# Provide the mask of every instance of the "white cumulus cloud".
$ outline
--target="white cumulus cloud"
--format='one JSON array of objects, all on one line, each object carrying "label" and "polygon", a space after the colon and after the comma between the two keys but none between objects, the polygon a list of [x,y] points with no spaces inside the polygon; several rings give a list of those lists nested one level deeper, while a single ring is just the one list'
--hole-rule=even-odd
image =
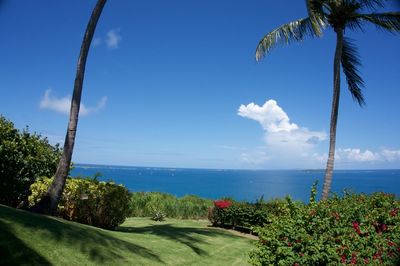
[{"label": "white cumulus cloud", "polygon": [[370,162],[380,160],[381,158],[379,153],[375,153],[369,150],[362,151],[361,149],[353,148],[348,148],[342,149],[340,148],[336,150],[336,157],[337,161],[346,162]]},{"label": "white cumulus cloud", "polygon": [[260,123],[265,132],[265,140],[268,148],[274,150],[279,150],[282,152],[294,152],[300,155],[311,149],[320,142],[326,139],[326,133],[321,131],[312,131],[304,127],[301,127],[296,124],[291,122],[289,117],[283,109],[278,104],[275,100],[271,99],[266,101],[262,107],[254,103],[239,106],[238,115],[247,118],[254,120]]},{"label": "white cumulus cloud", "polygon": [[[71,96],[69,95],[64,97],[58,98],[57,97],[52,95],[51,93],[51,89],[47,89],[49,90],[46,90],[44,95],[39,104],[40,109],[46,109],[54,111],[60,113],[65,114],[69,114],[70,110],[71,102]],[[103,96],[95,107],[86,107],[84,103],[82,102],[81,101],[80,110],[80,115],[84,116],[94,112],[96,112],[100,110],[105,107],[107,101],[107,97]]]},{"label": "white cumulus cloud", "polygon": [[[354,163],[358,164],[363,163],[387,163],[400,162],[400,150],[395,150],[384,148],[379,149],[381,150],[373,151],[368,149],[364,150],[357,148],[338,148],[335,152],[335,162],[339,164],[350,164]],[[312,159],[321,162],[326,162],[328,155],[325,153],[321,155],[317,153],[312,154]]]},{"label": "white cumulus cloud", "polygon": [[383,158],[387,161],[391,162],[396,161],[400,161],[400,150],[392,150],[385,148],[383,150],[382,148],[381,154],[382,158]]},{"label": "white cumulus cloud", "polygon": [[122,38],[120,34],[120,29],[112,29],[107,32],[106,43],[109,48],[115,49],[119,47],[119,43],[121,42]]}]

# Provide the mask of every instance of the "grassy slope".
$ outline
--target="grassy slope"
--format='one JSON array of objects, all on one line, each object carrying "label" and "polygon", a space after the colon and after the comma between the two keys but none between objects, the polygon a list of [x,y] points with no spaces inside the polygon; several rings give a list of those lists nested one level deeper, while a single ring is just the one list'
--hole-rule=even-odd
[{"label": "grassy slope", "polygon": [[252,248],[252,240],[238,236],[222,230],[207,227],[207,221],[174,220],[170,219],[161,223],[152,221],[146,218],[130,218],[116,231],[108,231],[55,218],[37,215],[22,211],[13,209],[0,205],[0,265],[96,265],[100,264],[113,265],[158,265],[162,264],[175,265],[246,265],[247,254]]}]

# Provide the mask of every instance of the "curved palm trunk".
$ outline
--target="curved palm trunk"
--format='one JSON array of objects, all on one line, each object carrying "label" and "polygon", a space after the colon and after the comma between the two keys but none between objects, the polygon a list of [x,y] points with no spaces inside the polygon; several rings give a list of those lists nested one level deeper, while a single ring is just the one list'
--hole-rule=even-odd
[{"label": "curved palm trunk", "polygon": [[97,24],[106,1],[107,0],[98,0],[98,1],[91,15],[82,43],[80,53],[78,60],[77,69],[71,105],[69,122],[64,145],[62,156],[57,168],[54,180],[49,188],[47,192],[37,205],[32,208],[35,211],[43,213],[54,214],[62,194],[69,171],[71,162],[77,128],[81,100],[82,88],[84,78],[86,62],[90,46]]},{"label": "curved palm trunk", "polygon": [[334,60],[334,87],[332,105],[330,127],[330,138],[329,153],[327,163],[326,170],[323,187],[322,200],[326,200],[328,198],[331,187],[332,179],[333,175],[334,161],[335,150],[336,136],[336,131],[337,125],[339,104],[340,94],[340,68],[343,46],[343,29],[339,28],[335,30],[337,35],[337,39],[335,55]]}]

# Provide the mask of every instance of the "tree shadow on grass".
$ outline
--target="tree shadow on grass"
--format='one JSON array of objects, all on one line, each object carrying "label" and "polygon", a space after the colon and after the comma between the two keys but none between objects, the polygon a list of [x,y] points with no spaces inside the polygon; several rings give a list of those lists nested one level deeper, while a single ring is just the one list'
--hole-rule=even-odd
[{"label": "tree shadow on grass", "polygon": [[0,220],[0,265],[44,265],[42,266],[52,265],[50,262],[28,246],[16,236],[12,228],[8,225]]},{"label": "tree shadow on grass", "polygon": [[[75,248],[81,252],[88,255],[93,262],[100,263],[105,263],[120,259],[121,260],[125,259],[120,252],[130,252],[142,257],[157,262],[164,263],[154,252],[146,248],[114,237],[108,231],[74,223],[69,223],[59,219],[29,213],[22,211],[0,206],[0,219],[9,220],[15,227],[17,223],[24,228],[40,233],[40,237],[34,236],[42,241],[47,238],[52,241],[54,241],[67,244],[71,249]],[[16,238],[13,230],[7,230],[8,234],[5,239],[10,239],[10,242]],[[7,241],[3,244],[7,246]]]},{"label": "tree shadow on grass", "polygon": [[156,235],[171,240],[182,243],[190,248],[197,254],[203,256],[207,255],[207,252],[202,249],[198,247],[198,244],[207,243],[200,237],[203,236],[219,237],[221,236],[229,238],[234,238],[238,237],[229,233],[216,229],[203,228],[187,227],[177,227],[170,224],[162,224],[158,225],[152,225],[144,227],[135,227],[121,226],[116,229],[116,231],[131,233],[148,234]]}]

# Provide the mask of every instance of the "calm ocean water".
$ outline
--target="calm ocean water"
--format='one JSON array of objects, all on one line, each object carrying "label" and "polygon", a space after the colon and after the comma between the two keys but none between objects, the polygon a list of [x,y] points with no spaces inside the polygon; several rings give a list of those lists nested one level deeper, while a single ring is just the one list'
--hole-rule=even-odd
[{"label": "calm ocean water", "polygon": [[[191,194],[207,198],[216,199],[227,196],[240,200],[254,201],[262,196],[266,199],[281,197],[288,195],[297,200],[308,201],[311,186],[315,180],[319,180],[319,192],[321,192],[324,174],[323,170],[219,170],[193,169],[113,166],[84,165],[76,165],[70,174],[74,176],[92,176],[99,171],[102,175],[99,180],[112,180],[127,187],[130,191],[154,191],[167,192],[179,196]],[[332,191],[341,194],[345,188],[357,192],[371,193],[377,191],[383,191],[400,195],[400,170],[339,170],[334,172]]]}]

